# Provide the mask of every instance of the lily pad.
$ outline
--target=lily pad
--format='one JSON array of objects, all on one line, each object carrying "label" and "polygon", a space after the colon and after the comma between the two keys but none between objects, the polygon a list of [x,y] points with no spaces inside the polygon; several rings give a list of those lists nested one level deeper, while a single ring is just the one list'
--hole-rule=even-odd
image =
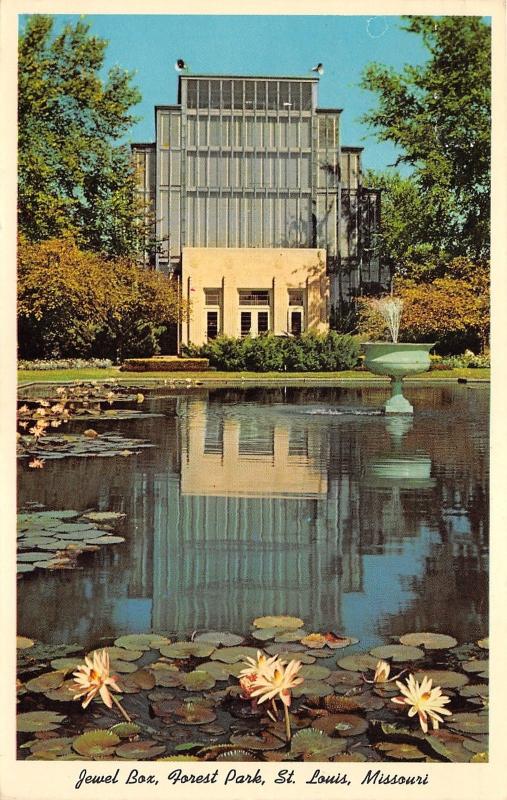
[{"label": "lily pad", "polygon": [[120,745],[115,751],[116,755],[122,758],[130,760],[139,760],[151,758],[161,755],[166,749],[165,745],[157,744],[157,742],[149,740],[134,742],[128,742]]},{"label": "lily pad", "polygon": [[232,735],[230,740],[232,744],[244,749],[265,751],[282,749],[285,745],[285,741],[272,735],[266,731],[261,731],[259,734],[255,733],[240,733]]},{"label": "lily pad", "polygon": [[126,540],[124,537],[112,535],[105,535],[103,536],[95,537],[91,540],[95,544],[103,545],[108,544],[116,544],[125,542]]},{"label": "lily pad", "polygon": [[64,681],[64,673],[60,671],[53,671],[41,675],[28,681],[26,684],[26,689],[31,692],[42,693],[47,691],[50,689],[55,689],[62,685]]},{"label": "lily pad", "polygon": [[253,625],[258,628],[279,628],[283,630],[290,630],[300,628],[304,625],[304,621],[297,617],[289,616],[285,616],[265,616],[254,619]]},{"label": "lily pad", "polygon": [[112,755],[115,751],[115,747],[121,742],[120,738],[109,730],[93,730],[85,733],[77,737],[73,743],[73,749],[79,754],[91,759],[102,758]]},{"label": "lily pad", "polygon": [[488,754],[488,752],[482,752],[474,754],[470,760],[471,763],[488,763],[489,759]]},{"label": "lily pad", "polygon": [[358,686],[362,684],[363,680],[360,672],[355,672],[349,669],[345,669],[343,670],[338,670],[332,671],[328,678],[326,680],[329,684],[337,689],[343,687],[344,691],[348,691],[352,687]]},{"label": "lily pad", "polygon": [[275,636],[275,642],[280,643],[299,642],[306,632],[301,629],[296,629],[294,630],[290,630],[280,633]]},{"label": "lily pad", "polygon": [[211,674],[201,669],[199,669],[188,673],[184,673],[183,684],[187,691],[201,691],[210,689],[214,687],[216,682]]},{"label": "lily pad", "polygon": [[187,659],[192,657],[205,658],[210,656],[215,650],[215,645],[207,642],[188,642],[181,641],[160,647],[160,654],[168,658],[181,659]]},{"label": "lily pad", "polygon": [[280,633],[284,631],[279,628],[262,628],[260,629],[256,629],[252,631],[252,637],[262,641],[266,641],[272,639]]},{"label": "lily pad", "polygon": [[368,728],[368,721],[362,717],[351,714],[330,714],[319,718],[312,723],[312,727],[316,729],[324,732],[328,735],[336,735],[344,737],[358,735],[364,733]]},{"label": "lily pad", "polygon": [[465,738],[463,741],[463,746],[471,752],[476,753],[482,753],[486,751],[488,745],[487,741],[487,737],[481,737],[480,740],[473,738]]},{"label": "lily pad", "polygon": [[230,632],[208,631],[197,635],[194,639],[195,642],[209,642],[217,647],[220,645],[228,647],[229,646],[234,646],[241,645],[245,638]]},{"label": "lily pad", "polygon": [[265,648],[265,652],[271,655],[278,655],[281,660],[288,662],[292,660],[300,661],[303,664],[315,664],[315,657],[309,655],[303,651],[288,649],[288,644],[274,644]]},{"label": "lily pad", "polygon": [[333,714],[340,713],[352,713],[360,709],[360,707],[354,696],[350,697],[332,694],[324,697],[324,706],[326,710]]},{"label": "lily pad", "polygon": [[31,564],[20,564],[18,563],[16,568],[16,572],[19,574],[27,573],[35,571],[35,567]]},{"label": "lily pad", "polygon": [[143,650],[130,650],[122,647],[114,646],[109,646],[105,648],[99,648],[95,651],[93,651],[89,654],[91,658],[95,652],[101,652],[104,650],[108,653],[110,660],[116,660],[118,659],[124,662],[129,662],[138,660],[143,654]]},{"label": "lily pad", "polygon": [[34,640],[24,636],[16,636],[16,649],[28,649],[34,646]]},{"label": "lily pad", "polygon": [[331,688],[329,684],[322,681],[312,680],[305,680],[304,683],[300,684],[291,690],[294,697],[309,696],[323,697],[331,693]]},{"label": "lily pad", "polygon": [[88,512],[83,515],[81,519],[89,520],[94,523],[100,524],[101,523],[108,523],[116,521],[121,518],[125,518],[126,514],[121,512],[103,511],[97,511],[95,512]]},{"label": "lily pad", "polygon": [[424,657],[424,651],[419,648],[406,645],[387,645],[374,648],[369,653],[379,659],[391,658],[395,662],[413,661]]},{"label": "lily pad", "polygon": [[32,743],[30,748],[32,753],[35,754],[50,755],[54,757],[68,753],[73,741],[72,737],[56,737],[51,739],[37,740]]},{"label": "lily pad", "polygon": [[17,715],[16,722],[17,731],[22,732],[28,732],[47,731],[54,730],[59,727],[66,718],[64,715],[51,711],[31,711]]},{"label": "lily pad", "polygon": [[245,750],[239,749],[232,749],[221,753],[215,757],[217,761],[234,762],[246,762],[258,761],[258,759],[251,753]]},{"label": "lily pad", "polygon": [[308,728],[295,733],[291,741],[291,754],[294,756],[303,756],[305,761],[326,761],[344,751],[346,747],[346,742],[338,738],[331,738],[322,731],[312,728]]},{"label": "lily pad", "polygon": [[153,673],[156,685],[160,687],[173,688],[181,685],[183,680],[183,673],[176,669],[171,669],[169,664],[151,664],[150,669]]},{"label": "lily pad", "polygon": [[[257,649],[252,647],[242,646],[238,646],[234,647],[227,647],[218,649],[210,648],[215,651],[210,656],[212,660],[232,664],[240,661],[244,661],[247,657],[256,658],[257,656]],[[207,651],[203,656],[204,657],[211,654]]]},{"label": "lily pad", "polygon": [[487,733],[489,728],[488,717],[478,713],[468,713],[458,713],[446,718],[446,722],[449,727],[464,733],[475,733],[480,734]]},{"label": "lily pad", "polygon": [[224,664],[217,661],[208,661],[200,664],[199,669],[205,671],[211,675],[215,680],[228,680],[230,673],[230,669],[229,665]]},{"label": "lily pad", "polygon": [[460,696],[465,697],[489,697],[489,684],[485,683],[479,684],[469,684],[462,687],[459,691]]},{"label": "lily pad", "polygon": [[449,689],[459,688],[470,682],[467,676],[457,672],[449,670],[422,670],[415,673],[414,676],[416,681],[421,682],[425,675],[432,679],[433,687],[438,686]]},{"label": "lily pad", "polygon": [[457,645],[457,641],[454,637],[440,633],[424,632],[415,632],[406,634],[400,637],[400,644],[412,646],[421,646],[427,649],[446,649],[455,647]]},{"label": "lily pad", "polygon": [[108,730],[122,739],[131,737],[140,733],[141,731],[141,727],[134,723],[121,722],[123,723],[117,723]]},{"label": "lily pad", "polygon": [[299,675],[306,680],[317,680],[315,681],[327,680],[332,671],[327,668],[317,665],[303,665],[300,670]]},{"label": "lily pad", "polygon": [[378,710],[385,706],[385,700],[381,697],[376,695],[369,692],[365,692],[354,696],[355,701],[357,702],[359,708],[363,709],[365,711]]},{"label": "lily pad", "polygon": [[120,659],[113,659],[110,663],[111,668],[112,672],[123,674],[129,674],[134,672],[137,670],[137,666],[133,663],[128,661],[124,661]]},{"label": "lily pad", "polygon": [[319,649],[324,647],[328,644],[323,634],[319,633],[310,633],[305,636],[301,639],[301,643],[306,647],[315,649]]},{"label": "lily pad", "polygon": [[97,526],[92,523],[84,522],[75,522],[71,523],[64,523],[54,528],[54,533],[59,536],[62,534],[66,534],[70,533],[75,534],[81,532],[93,530],[97,530]]},{"label": "lily pad", "polygon": [[140,668],[129,674],[119,676],[120,684],[123,692],[130,694],[136,693],[140,690],[149,690],[153,689],[156,683],[156,678],[152,671],[142,668]]},{"label": "lily pad", "polygon": [[162,645],[169,644],[169,639],[153,634],[128,634],[120,637],[114,641],[115,646],[130,650],[137,650],[146,651],[152,648],[158,649],[158,642]]},{"label": "lily pad", "polygon": [[423,761],[427,756],[414,745],[406,743],[385,742],[381,742],[375,745],[378,750],[389,758],[398,761]]},{"label": "lily pad", "polygon": [[462,663],[461,665],[465,672],[472,673],[488,673],[489,667],[489,660],[485,659],[475,659]]},{"label": "lily pad", "polygon": [[345,670],[364,672],[370,669],[375,669],[378,661],[378,657],[375,657],[367,653],[356,653],[341,658],[337,660],[337,665]]},{"label": "lily pad", "polygon": [[202,703],[195,702],[185,702],[177,707],[174,711],[174,715],[180,724],[187,725],[200,725],[207,724],[216,720],[217,716],[215,712],[209,708],[205,707]]},{"label": "lily pad", "polygon": [[483,649],[489,649],[489,637],[485,637],[485,638],[478,640],[477,643],[478,646]]},{"label": "lily pad", "polygon": [[60,686],[54,689],[50,689],[44,692],[45,696],[52,701],[63,702],[69,702],[73,701],[77,690],[76,688],[76,684],[73,678],[69,678],[63,682]]}]

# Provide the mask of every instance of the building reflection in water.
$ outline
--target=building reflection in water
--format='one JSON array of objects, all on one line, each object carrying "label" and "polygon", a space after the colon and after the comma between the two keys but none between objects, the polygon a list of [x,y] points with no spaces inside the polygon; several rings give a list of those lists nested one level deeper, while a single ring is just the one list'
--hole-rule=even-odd
[{"label": "building reflection in water", "polygon": [[[146,629],[188,632],[205,628],[245,631],[255,615],[287,612],[303,617],[313,629],[331,628],[358,636],[364,646],[411,629],[446,629],[462,640],[485,632],[487,590],[487,506],[484,482],[474,474],[478,460],[457,458],[442,465],[434,460],[449,419],[438,425],[438,413],[408,423],[377,417],[327,416],[325,405],[317,405],[309,415],[300,403],[222,402],[224,394],[202,392],[200,396],[177,399],[177,416],[134,422],[125,433],[153,439],[159,447],[127,460],[102,459],[49,464],[44,476],[21,478],[21,500],[42,500],[48,507],[115,508],[126,512],[126,544],[91,557],[81,571],[24,580],[20,606],[20,628],[47,641],[97,641],[99,637]],[[155,411],[163,401],[150,401]]]}]

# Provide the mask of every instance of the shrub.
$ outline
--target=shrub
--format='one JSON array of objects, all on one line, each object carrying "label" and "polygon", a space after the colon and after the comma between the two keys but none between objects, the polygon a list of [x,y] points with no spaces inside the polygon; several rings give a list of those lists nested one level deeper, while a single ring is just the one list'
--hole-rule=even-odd
[{"label": "shrub", "polygon": [[162,274],[142,268],[128,258],[107,258],[99,254],[80,250],[72,238],[53,239],[34,244],[21,237],[18,248],[18,323],[20,356],[26,358],[55,358],[100,356],[118,360],[130,355],[151,355],[157,351],[159,336],[166,324],[177,319],[181,309],[177,291],[171,280]]},{"label": "shrub", "polygon": [[337,371],[355,368],[359,358],[359,343],[357,338],[331,331],[324,335],[306,333],[296,337],[285,337],[268,334],[253,338],[249,337],[241,338],[220,337],[201,346],[189,345],[183,348],[184,354],[191,357],[208,357],[211,367],[226,371],[238,371],[245,370],[261,372],[290,370],[302,372],[321,371]]}]

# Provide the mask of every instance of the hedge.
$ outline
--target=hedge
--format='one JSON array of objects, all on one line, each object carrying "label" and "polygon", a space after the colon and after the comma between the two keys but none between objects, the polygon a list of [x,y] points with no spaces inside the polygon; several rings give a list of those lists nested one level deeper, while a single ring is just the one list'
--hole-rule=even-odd
[{"label": "hedge", "polygon": [[208,358],[210,366],[223,371],[281,372],[286,370],[297,372],[312,372],[339,371],[352,369],[358,364],[360,353],[360,344],[357,338],[349,335],[341,335],[333,331],[323,335],[308,333],[292,337],[264,334],[254,338],[250,337],[241,338],[219,337],[201,346],[189,345],[181,348],[185,356]]}]

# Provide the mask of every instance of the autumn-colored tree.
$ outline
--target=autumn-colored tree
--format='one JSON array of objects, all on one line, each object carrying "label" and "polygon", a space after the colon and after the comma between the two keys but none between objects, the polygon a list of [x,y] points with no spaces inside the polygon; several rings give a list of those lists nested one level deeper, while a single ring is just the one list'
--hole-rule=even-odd
[{"label": "autumn-colored tree", "polygon": [[100,254],[81,250],[71,237],[52,239],[39,243],[31,243],[21,234],[18,249],[18,312],[20,356],[26,358],[102,355],[120,359],[128,355],[150,355],[157,350],[157,339],[167,324],[176,322],[183,311],[175,283],[162,273],[146,270],[127,257],[107,258]]},{"label": "autumn-colored tree", "polygon": [[[437,353],[459,353],[468,348],[478,353],[488,345],[490,326],[489,293],[489,270],[487,265],[477,264],[465,258],[451,260],[449,267],[451,276],[436,277],[432,282],[418,283],[414,280],[396,277],[393,289],[395,295],[404,301],[400,327],[400,341],[415,342],[437,342]],[[360,331],[372,338],[379,339],[388,338],[386,325],[367,299],[361,299],[359,303]]]}]

